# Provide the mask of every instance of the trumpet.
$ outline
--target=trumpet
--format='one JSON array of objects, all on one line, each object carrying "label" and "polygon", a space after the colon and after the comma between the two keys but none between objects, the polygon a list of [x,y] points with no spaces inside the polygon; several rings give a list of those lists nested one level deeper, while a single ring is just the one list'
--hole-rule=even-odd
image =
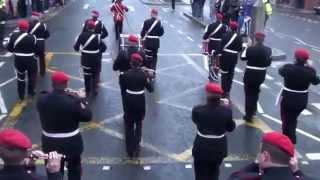
[{"label": "trumpet", "polygon": [[[30,152],[32,153],[29,155],[30,158],[35,160],[37,159],[41,159],[45,160],[49,159],[49,154],[43,152],[39,150],[35,150]],[[58,157],[62,158],[60,159],[65,159],[66,157],[66,155],[60,154],[58,152]]]},{"label": "trumpet", "polygon": [[145,73],[148,78],[153,79],[155,77],[156,71],[152,69],[148,68],[144,66],[140,68],[142,69],[141,70]]}]

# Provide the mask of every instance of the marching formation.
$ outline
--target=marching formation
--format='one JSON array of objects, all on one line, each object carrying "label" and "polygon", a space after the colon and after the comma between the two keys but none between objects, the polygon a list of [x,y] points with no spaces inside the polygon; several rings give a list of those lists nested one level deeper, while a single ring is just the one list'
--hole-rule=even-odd
[{"label": "marching formation", "polygon": [[[77,36],[73,49],[81,54],[80,63],[84,81],[84,92],[74,91],[68,88],[69,76],[61,71],[54,71],[51,76],[52,91],[42,91],[37,97],[36,107],[39,115],[42,131],[41,141],[42,151],[28,152],[32,145],[30,139],[20,131],[9,129],[0,132],[0,157],[4,159],[5,167],[0,173],[0,179],[11,179],[10,172],[13,168],[18,179],[34,179],[19,167],[25,158],[38,159],[44,159],[47,169],[48,179],[57,180],[63,178],[65,163],[69,180],[80,180],[82,172],[81,157],[84,149],[83,142],[79,126],[80,122],[88,122],[92,119],[93,113],[90,109],[90,101],[98,95],[102,62],[102,54],[108,49],[104,40],[109,34],[97,11],[93,10],[90,19],[85,20],[81,33]],[[216,21],[206,27],[203,37],[203,49],[208,61],[209,69],[208,82],[205,87],[207,100],[206,104],[195,106],[192,110],[191,118],[197,129],[192,151],[196,180],[218,180],[220,165],[228,154],[227,134],[235,130],[236,124],[233,118],[231,105],[232,99],[230,95],[236,66],[239,58],[247,63],[243,79],[244,87],[245,113],[243,119],[246,123],[252,123],[257,110],[260,88],[266,78],[267,70],[272,60],[272,49],[264,44],[266,35],[262,32],[255,32],[253,44],[246,44],[239,32],[239,26],[232,15],[224,16],[221,11],[216,14]],[[140,34],[123,34],[123,23],[129,10],[120,0],[115,0],[110,9],[113,16],[115,35],[119,48],[117,56],[113,62],[113,70],[118,72],[119,82],[123,111],[126,151],[130,159],[139,157],[142,132],[142,125],[146,112],[146,91],[151,93],[155,90],[154,85],[157,73],[158,51],[160,47],[160,39],[164,34],[164,29],[156,9],[151,9],[149,18],[144,21]],[[283,80],[283,87],[276,100],[280,105],[282,124],[282,133],[272,132],[263,135],[257,160],[245,168],[230,175],[229,180],[244,179],[261,179],[265,180],[286,179],[295,180],[304,179],[305,175],[297,167],[296,139],[297,118],[306,107],[308,102],[308,89],[311,84],[315,85],[320,83],[320,79],[317,75],[316,70],[308,64],[309,54],[306,49],[297,49],[294,54],[295,58],[294,62],[286,64],[279,69],[279,73]],[[50,33],[45,23],[39,20],[40,13],[34,12],[30,22],[21,19],[18,23],[18,29],[11,34],[7,49],[14,54],[14,64],[17,76],[17,85],[18,95],[21,101],[25,100],[26,88],[29,98],[34,98],[39,66],[40,77],[44,77],[46,72],[45,51],[45,40],[50,37]]]}]

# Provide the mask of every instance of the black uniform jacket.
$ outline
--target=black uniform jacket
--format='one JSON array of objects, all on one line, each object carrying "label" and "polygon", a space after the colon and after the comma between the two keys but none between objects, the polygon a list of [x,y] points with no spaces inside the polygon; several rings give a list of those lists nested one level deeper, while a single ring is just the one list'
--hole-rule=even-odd
[{"label": "black uniform jacket", "polygon": [[47,28],[46,24],[42,22],[38,21],[32,21],[31,23],[30,21],[30,26],[29,33],[36,36],[37,39],[45,39],[49,38],[50,34],[49,30]]},{"label": "black uniform jacket", "polygon": [[[11,34],[9,42],[7,48],[9,52],[16,53],[24,53],[22,54],[36,53],[37,49],[37,41],[35,36],[27,33],[27,35],[23,38],[22,38],[20,42],[16,43],[14,42],[18,42],[16,40],[26,32],[16,31]],[[19,56],[20,57],[23,59],[27,58]],[[30,57],[32,57],[31,55]]]},{"label": "black uniform jacket", "polygon": [[130,69],[131,68],[130,63],[131,55],[134,53],[138,53],[144,57],[142,52],[139,51],[137,47],[133,46],[131,46],[125,49],[120,49],[117,57],[114,62],[113,66],[113,70],[116,71],[124,72]]},{"label": "black uniform jacket", "polygon": [[[219,50],[221,44],[221,40],[224,33],[226,33],[226,26],[222,23],[217,21],[211,24],[206,27],[205,32],[203,36],[204,41],[205,40],[209,39],[209,43],[208,45],[209,51],[215,50],[215,51]],[[215,30],[218,28],[219,26],[219,30]],[[211,33],[216,32],[213,34]],[[217,53],[216,51],[215,53]],[[217,40],[214,40],[215,39]]]},{"label": "black uniform jacket", "polygon": [[[39,114],[42,128],[45,132],[50,133],[69,133],[74,131],[78,129],[80,122],[87,122],[91,120],[92,116],[91,110],[87,108],[83,109],[81,106],[81,101],[79,98],[69,94],[61,90],[53,90],[53,92],[49,93],[44,92],[39,95],[37,103],[37,107]],[[78,154],[82,152],[83,148],[82,139],[80,134],[69,138],[48,138],[44,136],[42,140],[44,151],[49,151],[56,150],[61,153],[72,154]]]},{"label": "black uniform jacket", "polygon": [[[192,119],[196,126],[199,132],[204,135],[214,135],[218,136],[224,134],[228,131],[229,133],[235,129],[235,123],[232,118],[232,110],[228,107],[221,105],[217,103],[210,103],[205,105],[200,105],[193,108],[192,113]],[[215,139],[211,139],[202,137],[197,135],[194,142],[193,150],[193,154],[194,158],[202,160],[209,160],[207,161],[221,159],[227,156],[227,138],[225,135],[223,138]]]},{"label": "black uniform jacket", "polygon": [[[287,64],[283,66],[279,69],[279,73],[284,79],[284,86],[287,88],[294,90],[301,91],[306,90],[309,88],[310,84],[314,84],[315,85],[320,83],[320,80],[316,73],[315,69],[311,67],[301,64],[296,64]],[[284,90],[282,93],[283,101],[289,106],[293,108],[295,107],[300,108],[302,108],[306,106],[308,101],[308,93],[297,93],[291,92]]]},{"label": "black uniform jacket", "polygon": [[48,178],[41,178],[36,175],[27,173],[27,171],[24,166],[5,166],[4,168],[0,170],[0,179],[3,180],[41,180],[45,179],[52,180],[61,180],[61,174],[59,173],[50,174]]},{"label": "black uniform jacket", "polygon": [[[272,57],[271,59],[272,52],[271,48],[267,47],[262,44],[257,44],[257,45],[250,47],[246,50],[246,55],[241,59],[247,61],[247,66],[261,68],[266,68],[271,65],[271,63]],[[266,70],[258,70],[247,68],[246,69],[246,70],[244,78],[244,82],[247,83],[252,83],[254,82],[261,83],[265,80]]]},{"label": "black uniform jacket", "polygon": [[[235,32],[231,31],[228,31],[223,35],[219,52],[218,53],[218,54],[222,54],[220,64],[221,62],[221,67],[223,70],[227,70],[230,66],[234,66],[237,63],[238,55],[242,50],[242,38],[237,34],[236,38],[233,40],[231,44],[226,47],[225,47],[231,39]],[[226,51],[227,50],[235,51],[235,53],[231,53]]]},{"label": "black uniform jacket", "polygon": [[108,36],[108,32],[106,28],[102,22],[103,21],[92,19],[87,19],[84,24],[83,29],[82,33],[83,32],[84,32],[88,30],[87,26],[87,22],[90,20],[93,20],[94,21],[96,25],[95,29],[95,33],[101,35],[101,39],[103,39],[107,37]]},{"label": "black uniform jacket", "polygon": [[[151,18],[146,20],[145,19],[142,30],[140,34],[142,39],[144,39],[145,37],[144,46],[145,48],[151,50],[157,50],[160,46],[160,40],[159,38],[164,34],[164,29],[162,25],[160,19],[154,27],[148,34],[148,32],[153,23],[158,19],[155,18]],[[144,36],[153,36],[160,37],[158,38],[149,38]]]},{"label": "black uniform jacket", "polygon": [[134,94],[127,92],[128,90],[136,92],[143,91],[146,89],[150,92],[154,91],[151,85],[148,81],[146,74],[139,68],[133,68],[135,69],[131,69],[126,72],[125,72],[123,76],[121,76],[120,86],[125,90],[126,90],[124,101],[125,112],[129,112],[131,114],[138,114],[140,115],[145,113],[145,94]]}]

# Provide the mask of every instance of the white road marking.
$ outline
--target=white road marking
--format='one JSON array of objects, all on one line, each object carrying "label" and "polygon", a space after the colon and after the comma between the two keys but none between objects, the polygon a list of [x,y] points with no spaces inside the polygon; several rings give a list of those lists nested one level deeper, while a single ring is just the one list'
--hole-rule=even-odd
[{"label": "white road marking", "polygon": [[301,164],[305,165],[309,165],[309,162],[307,161],[301,161]]},{"label": "white road marking", "polygon": [[276,81],[278,82],[274,82],[274,84],[276,84],[278,86],[282,87],[282,82]]},{"label": "white road marking", "polygon": [[185,167],[187,169],[192,169],[192,164],[186,164]]},{"label": "white road marking", "polygon": [[103,57],[102,62],[108,63],[111,63],[112,62],[112,58],[104,58]]},{"label": "white road marking", "polygon": [[102,169],[104,171],[109,171],[111,169],[110,166],[103,166]]},{"label": "white road marking", "polygon": [[305,154],[308,159],[311,160],[320,160],[320,153],[307,153]]},{"label": "white road marking", "polygon": [[6,63],[3,61],[1,62],[0,63],[0,68]]},{"label": "white road marking", "polygon": [[264,112],[264,111],[260,103],[258,101],[257,103],[257,111],[261,114],[265,113]]},{"label": "white road marking", "polygon": [[175,104],[164,102],[160,102],[158,103],[173,107],[179,109],[185,110],[190,112],[193,110],[191,109],[193,108],[182,105]]},{"label": "white road marking", "polygon": [[235,67],[235,72],[239,73],[243,73],[244,71],[237,67]]},{"label": "white road marking", "polygon": [[264,82],[262,85],[261,83],[261,88],[268,89],[270,89],[269,85],[268,87]]},{"label": "white road marking", "polygon": [[16,79],[18,77],[14,77],[0,84],[0,87],[2,87],[8,84]]},{"label": "white road marking", "polygon": [[225,167],[227,168],[231,168],[232,166],[232,164],[230,163],[225,163]]},{"label": "white road marking", "polygon": [[182,35],[184,33],[180,30],[177,31],[177,32]]},{"label": "white road marking", "polygon": [[195,60],[193,60],[188,56],[185,54],[183,54],[182,57],[190,64],[205,78],[207,78],[207,72],[204,70],[198,65],[193,61]]},{"label": "white road marking", "polygon": [[162,8],[160,9],[164,12],[169,12],[169,9],[167,8]]},{"label": "white road marking", "polygon": [[0,92],[0,109],[2,114],[7,114],[8,112],[4,101],[3,98],[1,91]]},{"label": "white road marking", "polygon": [[311,103],[311,105],[313,105],[315,107],[319,110],[320,110],[320,103]]},{"label": "white road marking", "polygon": [[233,79],[233,83],[234,82],[238,84],[243,86],[245,84],[243,82]]},{"label": "white road marking", "polygon": [[142,168],[146,171],[147,171],[151,170],[151,166],[145,166]]},{"label": "white road marking", "polygon": [[312,114],[309,110],[305,109],[300,113],[305,116],[312,115]]},{"label": "white road marking", "polygon": [[287,63],[288,62],[282,62],[278,61],[280,62],[272,62],[271,66],[272,68],[276,68],[283,65]]},{"label": "white road marking", "polygon": [[89,8],[90,6],[90,4],[86,3],[85,5],[84,3],[83,9],[85,10]]},{"label": "white road marking", "polygon": [[129,10],[129,11],[134,12],[135,10],[136,9],[132,6],[127,6]]},{"label": "white road marking", "polygon": [[169,70],[179,68],[184,66],[191,65],[188,63],[182,63],[184,64],[180,64],[176,65],[163,68],[160,68],[156,71],[159,72]]},{"label": "white road marking", "polygon": [[193,42],[195,41],[189,36],[187,36],[187,39]]},{"label": "white road marking", "polygon": [[123,113],[120,113],[116,115],[111,117],[107,118],[100,122],[101,125],[102,123],[102,125],[110,123],[118,120],[122,118],[123,118]]},{"label": "white road marking", "polygon": [[[312,139],[320,143],[320,138],[309,133],[302,130],[298,128],[297,127],[296,132],[298,132],[298,133],[310,138],[311,139]],[[279,124],[282,124],[282,121],[267,114],[263,114],[261,115],[269,119],[270,120],[271,120]]]},{"label": "white road marking", "polygon": [[174,28],[176,27],[172,24],[168,25],[172,28]]},{"label": "white road marking", "polygon": [[0,122],[8,115],[6,114],[1,114],[0,117]]},{"label": "white road marking", "polygon": [[11,57],[13,54],[9,52],[5,52],[7,53],[3,55],[0,55],[0,57]]},{"label": "white road marking", "polygon": [[274,80],[275,79],[271,76],[267,74],[266,75],[266,79],[270,80]]},{"label": "white road marking", "polygon": [[320,49],[312,48],[312,50],[317,51],[315,52],[320,52]]},{"label": "white road marking", "polygon": [[203,57],[204,67],[206,71],[209,71],[208,63],[209,59],[208,61],[208,56],[204,55]]}]

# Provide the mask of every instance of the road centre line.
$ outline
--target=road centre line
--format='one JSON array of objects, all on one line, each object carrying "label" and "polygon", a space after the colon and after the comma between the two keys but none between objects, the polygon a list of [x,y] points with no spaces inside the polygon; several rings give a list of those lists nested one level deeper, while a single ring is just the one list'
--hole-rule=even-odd
[{"label": "road centre line", "polygon": [[8,113],[3,97],[1,91],[0,92],[0,109],[2,114],[7,114]]},{"label": "road centre line", "polygon": [[317,51],[315,52],[320,52],[320,49],[312,48],[312,50]]},{"label": "road centre line", "polygon": [[309,110],[305,109],[301,112],[302,115],[307,116],[312,115],[312,114]]},{"label": "road centre line", "polygon": [[178,33],[182,35],[184,33],[180,30],[177,30]]},{"label": "road centre line", "polygon": [[16,75],[15,77],[11,78],[8,80],[0,84],[0,88],[8,84],[17,79]]},{"label": "road centre line", "polygon": [[[298,133],[310,138],[311,139],[312,139],[320,143],[320,138],[313,135],[298,128],[296,130]],[[274,122],[275,122],[281,125],[282,123],[282,121],[267,114],[263,114],[261,115],[268,119],[273,121]]]},{"label": "road centre line", "polygon": [[265,113],[264,112],[264,111],[260,103],[261,102],[257,102],[257,111],[261,114]]},{"label": "road centre line", "polygon": [[3,61],[1,62],[0,63],[0,68],[6,63]]},{"label": "road centre line", "polygon": [[176,27],[172,24],[168,25],[172,28],[174,28]]},{"label": "road centre line", "polygon": [[235,72],[239,73],[243,73],[244,71],[237,67],[235,67]]},{"label": "road centre line", "polygon": [[187,36],[187,39],[193,42],[195,41],[189,36]]},{"label": "road centre line", "polygon": [[197,65],[190,57],[185,54],[183,54],[182,57],[190,64],[195,68],[195,70],[199,72],[202,77],[207,78],[207,72]]},{"label": "road centre line", "polygon": [[189,63],[182,63],[184,64],[180,64],[176,65],[163,68],[159,68],[156,72],[159,72],[169,70],[174,69],[185,66],[190,65]]}]

